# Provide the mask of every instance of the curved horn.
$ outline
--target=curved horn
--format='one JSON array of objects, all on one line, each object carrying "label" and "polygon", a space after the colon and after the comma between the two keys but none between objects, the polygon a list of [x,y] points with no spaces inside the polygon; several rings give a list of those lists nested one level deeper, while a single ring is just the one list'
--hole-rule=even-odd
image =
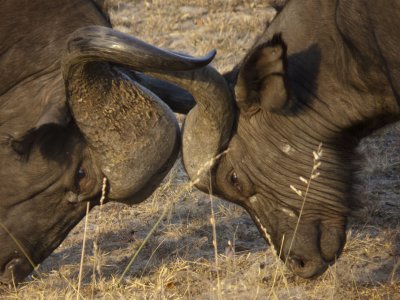
[{"label": "curved horn", "polygon": [[178,85],[187,90],[192,94],[196,102],[196,106],[189,112],[185,121],[183,130],[182,147],[183,160],[185,168],[190,178],[199,189],[208,192],[211,184],[213,184],[210,177],[217,160],[219,154],[226,148],[231,136],[235,114],[235,109],[234,98],[230,89],[225,79],[220,73],[210,66],[206,66],[189,72],[155,72],[144,70],[142,71],[160,79],[166,80]]},{"label": "curved horn", "polygon": [[125,65],[139,71],[162,72],[166,70],[178,71],[183,74],[191,74],[190,70],[207,65],[213,58],[216,52],[212,52],[203,58],[195,58],[158,49],[128,35],[101,26],[90,26],[75,31],[68,40],[67,49],[62,58],[62,70],[67,92],[68,102],[76,122],[101,168],[102,173],[110,180],[110,199],[126,201],[127,198],[132,203],[132,195],[140,195],[133,202],[140,201],[149,194],[148,186],[154,189],[176,159],[179,131],[175,117],[168,107],[157,97],[145,88],[134,82],[118,69],[107,63],[108,62]]},{"label": "curved horn", "polygon": [[69,38],[67,45],[67,51],[63,54],[62,65],[63,76],[66,80],[75,67],[91,61],[104,61],[129,66],[138,71],[160,71],[164,70],[175,71],[179,71],[192,70],[209,64],[215,56],[216,52],[212,51],[202,58],[196,58],[182,54],[168,51],[157,48],[129,35],[116,31],[111,28],[98,26],[88,26],[76,30]]}]

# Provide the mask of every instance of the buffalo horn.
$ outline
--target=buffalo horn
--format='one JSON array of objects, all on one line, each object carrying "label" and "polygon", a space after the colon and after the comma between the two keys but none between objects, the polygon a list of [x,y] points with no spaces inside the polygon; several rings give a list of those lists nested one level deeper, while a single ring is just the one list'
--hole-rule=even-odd
[{"label": "buffalo horn", "polygon": [[[199,163],[201,156],[210,157],[208,153],[204,155],[204,149],[211,148],[214,155],[222,142],[216,140],[221,130],[227,126],[209,116],[208,112],[214,115],[216,110],[226,112],[226,108],[213,108],[212,96],[220,98],[227,97],[228,90],[219,74],[211,68],[202,68],[213,59],[215,51],[202,58],[196,58],[159,49],[126,34],[118,32],[110,28],[97,26],[90,26],[76,30],[70,37],[62,61],[62,72],[66,86],[68,102],[74,118],[99,163],[102,172],[110,182],[110,200],[121,200],[142,191],[150,181],[155,186],[154,174],[169,168],[176,157],[178,141],[177,136],[178,129],[175,117],[168,107],[157,97],[147,89],[134,82],[108,63],[126,66],[135,70],[157,75],[169,72],[171,81],[180,83],[196,96],[200,107],[195,108],[190,114],[188,126],[190,134],[184,135],[186,159],[191,175]],[[217,82],[224,87],[217,89]],[[215,137],[210,135],[210,130],[215,133]],[[212,88],[210,92],[206,92],[208,88]]]}]

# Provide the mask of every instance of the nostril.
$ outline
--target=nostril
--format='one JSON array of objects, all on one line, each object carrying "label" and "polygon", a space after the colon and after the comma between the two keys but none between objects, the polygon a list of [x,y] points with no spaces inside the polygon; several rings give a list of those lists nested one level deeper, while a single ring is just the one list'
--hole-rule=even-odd
[{"label": "nostril", "polygon": [[15,268],[15,267],[22,263],[22,259],[18,258],[17,258],[13,260],[7,265],[7,269],[10,270],[16,269]]},{"label": "nostril", "polygon": [[300,258],[293,256],[292,255],[289,259],[290,267],[293,269],[304,268],[306,264],[304,260]]},{"label": "nostril", "polygon": [[326,262],[321,259],[312,259],[308,260],[303,258],[297,257],[290,257],[288,261],[289,263],[289,268],[297,275],[303,278],[311,278],[319,276],[321,274],[327,269],[328,265]]},{"label": "nostril", "polygon": [[31,272],[33,268],[32,267],[25,259],[21,258],[14,258],[9,261],[9,262],[5,264],[0,273],[0,285],[1,283],[6,284],[8,284],[12,282],[16,282],[16,283],[21,281]]},{"label": "nostril", "polygon": [[290,264],[297,267],[304,268],[305,264],[306,265],[305,261],[301,258],[297,256],[293,255],[291,255],[288,260]]},{"label": "nostril", "polygon": [[299,260],[299,262],[298,263],[301,268],[304,268],[305,266],[305,264],[303,260]]}]

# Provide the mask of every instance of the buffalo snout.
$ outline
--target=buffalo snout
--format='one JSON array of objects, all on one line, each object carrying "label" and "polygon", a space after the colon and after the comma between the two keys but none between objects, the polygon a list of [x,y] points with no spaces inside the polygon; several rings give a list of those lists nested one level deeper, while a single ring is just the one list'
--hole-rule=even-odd
[{"label": "buffalo snout", "polygon": [[[333,264],[341,254],[346,241],[345,223],[345,218],[341,217],[321,219],[321,215],[316,214],[313,218],[307,211],[303,217],[293,213],[289,215],[281,210],[268,211],[259,207],[256,210],[266,212],[254,218],[260,230],[268,241],[272,243],[275,250],[285,264],[290,269],[297,275],[303,278],[314,278],[324,273],[329,266]],[[251,209],[249,213],[254,213]]]},{"label": "buffalo snout", "polygon": [[287,237],[283,243],[282,255],[281,257],[290,269],[297,275],[303,278],[314,278],[324,273],[329,266],[335,262],[342,252],[345,242],[345,228],[330,226],[325,225],[323,222],[302,223],[301,218],[297,230],[285,234]]},{"label": "buffalo snout", "polygon": [[26,258],[16,257],[17,258],[13,258],[7,262],[1,267],[0,278],[0,283],[7,284],[9,284],[22,281],[24,278],[32,272],[33,268],[32,266]]}]

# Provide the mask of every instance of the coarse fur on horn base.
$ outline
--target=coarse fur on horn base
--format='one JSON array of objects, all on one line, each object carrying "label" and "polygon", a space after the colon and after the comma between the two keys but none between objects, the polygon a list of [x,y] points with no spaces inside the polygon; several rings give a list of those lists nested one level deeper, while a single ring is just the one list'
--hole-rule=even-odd
[{"label": "coarse fur on horn base", "polygon": [[[101,169],[102,174],[109,180],[109,200],[116,200],[129,203],[136,203],[144,200],[158,185],[176,159],[180,147],[179,127],[173,112],[155,94],[131,80],[117,67],[112,67],[108,63],[94,62],[84,64],[81,69],[77,69],[75,74],[68,79],[67,85],[69,106],[74,113],[74,117]],[[144,197],[138,195],[139,190]]]}]

